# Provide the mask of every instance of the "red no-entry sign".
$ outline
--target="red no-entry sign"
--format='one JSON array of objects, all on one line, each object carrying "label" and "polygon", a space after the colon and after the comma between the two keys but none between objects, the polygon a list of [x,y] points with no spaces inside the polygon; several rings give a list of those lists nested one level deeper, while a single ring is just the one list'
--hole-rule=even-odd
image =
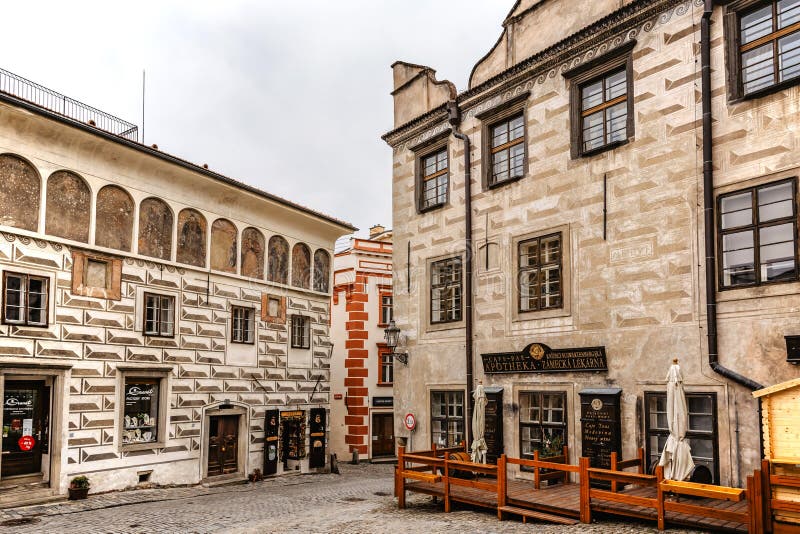
[{"label": "red no-entry sign", "polygon": [[29,451],[33,448],[35,444],[35,439],[31,436],[22,436],[18,441],[18,445],[21,451]]}]

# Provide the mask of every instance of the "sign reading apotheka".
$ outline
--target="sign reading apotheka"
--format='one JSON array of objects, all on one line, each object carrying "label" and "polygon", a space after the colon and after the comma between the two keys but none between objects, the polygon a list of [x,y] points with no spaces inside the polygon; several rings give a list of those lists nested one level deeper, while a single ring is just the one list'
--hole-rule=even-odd
[{"label": "sign reading apotheka", "polygon": [[126,378],[124,389],[125,394],[122,439],[123,444],[149,443],[157,441],[157,422],[159,391],[159,380]]},{"label": "sign reading apotheka", "polygon": [[588,371],[607,371],[607,365],[605,347],[570,348],[566,349],[553,349],[541,343],[531,343],[520,352],[490,353],[482,354],[484,372],[488,374],[515,373],[538,373]]}]

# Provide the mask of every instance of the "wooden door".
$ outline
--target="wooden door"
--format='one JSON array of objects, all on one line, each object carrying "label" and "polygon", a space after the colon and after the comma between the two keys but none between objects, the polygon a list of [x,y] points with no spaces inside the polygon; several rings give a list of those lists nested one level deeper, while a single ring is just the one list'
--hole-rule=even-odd
[{"label": "wooden door", "polygon": [[374,413],[372,417],[372,457],[389,456],[395,455],[393,428],[393,413]]},{"label": "wooden door", "polygon": [[208,467],[207,476],[215,476],[238,472],[238,439],[239,415],[227,415],[225,416],[210,416],[208,458]]},{"label": "wooden door", "polygon": [[15,381],[7,380],[4,387],[2,421],[2,466],[0,477],[37,474],[42,473],[42,456],[44,441],[48,436],[47,425],[49,421],[49,395],[45,395],[45,386],[43,381]]}]

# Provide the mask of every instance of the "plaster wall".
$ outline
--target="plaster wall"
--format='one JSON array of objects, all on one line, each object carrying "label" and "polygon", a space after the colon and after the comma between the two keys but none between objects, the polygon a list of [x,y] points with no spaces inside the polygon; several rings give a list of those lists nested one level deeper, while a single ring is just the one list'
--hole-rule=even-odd
[{"label": "plaster wall", "polygon": [[[589,387],[622,387],[623,457],[631,457],[644,442],[643,392],[664,390],[664,379],[672,358],[679,357],[689,391],[716,393],[720,475],[722,484],[741,484],[760,462],[757,404],[744,388],[715,374],[707,364],[703,243],[701,128],[698,40],[702,2],[665,2],[662,14],[646,23],[618,29],[619,43],[633,37],[633,89],[635,126],[627,144],[592,157],[570,159],[569,84],[559,73],[578,59],[601,53],[597,48],[562,54],[556,67],[503,79],[484,92],[462,98],[462,130],[472,141],[473,236],[475,243],[475,378],[487,386],[503,386],[505,453],[519,456],[519,391],[558,390],[568,393],[571,462],[580,455],[579,390]],[[427,323],[428,284],[426,270],[430,259],[465,254],[463,143],[450,136],[450,200],[444,208],[418,215],[415,205],[415,153],[409,149],[448,127],[443,113],[404,131],[392,132],[385,137],[394,148],[393,175],[395,266],[412,263],[411,287],[402,269],[395,272],[396,321],[409,338],[409,367],[398,369],[395,381],[395,412],[416,414],[419,426],[412,436],[396,421],[397,437],[412,437],[416,450],[430,446],[429,395],[432,390],[456,387],[471,391],[476,384],[466,385],[464,328],[434,329]],[[797,86],[758,100],[731,105],[726,102],[721,8],[713,16],[712,52],[715,178],[715,195],[779,176],[797,176],[800,160],[795,133],[800,97]],[[796,334],[798,281],[771,286],[719,292],[720,361],[724,365],[767,385],[798,377],[797,368],[787,363],[783,335]],[[568,240],[564,262],[570,276],[563,313],[520,316],[516,312],[516,238],[546,234],[559,229]],[[482,189],[481,122],[474,116],[527,91],[525,107],[528,169],[524,179],[495,189]],[[584,373],[484,375],[480,353],[518,351],[533,341],[555,348],[605,346],[609,372]],[[488,269],[481,249],[487,241],[494,244]],[[607,223],[603,238],[604,175],[607,181]],[[411,257],[406,259],[406,245],[411,242]]]},{"label": "plaster wall", "polygon": [[[361,457],[373,458],[373,447],[377,435],[372,415],[376,413],[393,413],[393,407],[373,407],[373,397],[393,397],[393,384],[381,384],[379,346],[385,343],[385,325],[381,324],[380,307],[382,294],[392,294],[391,243],[362,240],[354,240],[358,245],[336,255],[334,259],[334,297],[332,307],[332,321],[331,338],[335,346],[331,362],[331,387],[334,394],[342,393],[342,400],[331,399],[331,451],[337,453],[340,459],[350,458],[354,447],[358,447]],[[361,293],[365,296],[363,311],[363,321],[352,321],[347,307],[353,303],[352,292]],[[364,349],[352,348],[351,333],[355,330],[365,332]],[[354,435],[361,436],[363,431],[363,445],[352,443]],[[361,246],[381,250],[377,252],[360,250]],[[402,364],[395,362],[394,367],[395,374]],[[350,367],[360,360],[363,366]],[[362,404],[358,397],[365,399]]]},{"label": "plaster wall", "polygon": [[[209,222],[226,216],[240,232],[251,225],[268,236],[280,234],[292,243],[301,241],[332,255],[334,240],[345,228],[150,156],[6,104],[0,104],[0,153],[19,154],[32,164],[43,180],[58,169],[82,175],[91,189],[89,244],[44,234],[44,202],[36,231],[0,225],[0,271],[41,275],[49,280],[49,315],[47,328],[0,324],[0,361],[6,376],[26,374],[33,368],[45,373],[54,362],[68,371],[62,404],[54,407],[51,446],[64,444],[50,456],[59,463],[50,484],[56,493],[65,493],[70,479],[84,473],[90,478],[93,493],[135,486],[139,472],[152,471],[151,482],[159,484],[198,483],[203,476],[203,408],[227,402],[244,409],[249,416],[239,443],[241,476],[263,466],[264,416],[267,409],[302,410],[329,405],[330,293],[297,288],[236,274],[176,263],[174,248],[168,261],[94,245],[96,192],[109,183],[119,185],[129,191],[136,204],[153,195],[165,200],[175,215],[186,206],[200,210]],[[163,444],[147,449],[122,447],[118,367],[146,369],[156,368],[168,372]],[[120,298],[105,298],[73,292],[73,254],[77,249],[121,261]],[[175,337],[143,336],[143,292],[175,296]],[[306,350],[306,365],[294,366],[289,359],[288,315],[306,315],[311,321],[311,348]],[[255,342],[251,345],[234,344],[230,339],[232,305],[251,307],[255,312]],[[264,294],[277,295],[285,301],[286,317],[283,323],[261,320],[261,305]],[[301,471],[308,471],[308,457],[300,461]]]}]

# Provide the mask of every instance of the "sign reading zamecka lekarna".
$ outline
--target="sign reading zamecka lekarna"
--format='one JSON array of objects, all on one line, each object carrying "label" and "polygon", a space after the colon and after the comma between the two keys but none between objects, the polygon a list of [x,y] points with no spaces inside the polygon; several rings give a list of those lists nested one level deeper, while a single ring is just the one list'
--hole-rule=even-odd
[{"label": "sign reading zamecka lekarna", "polygon": [[482,354],[484,372],[488,374],[513,373],[535,373],[585,371],[607,371],[607,361],[604,347],[571,348],[567,349],[552,349],[546,345],[539,343],[531,343],[520,352],[488,353]]}]

